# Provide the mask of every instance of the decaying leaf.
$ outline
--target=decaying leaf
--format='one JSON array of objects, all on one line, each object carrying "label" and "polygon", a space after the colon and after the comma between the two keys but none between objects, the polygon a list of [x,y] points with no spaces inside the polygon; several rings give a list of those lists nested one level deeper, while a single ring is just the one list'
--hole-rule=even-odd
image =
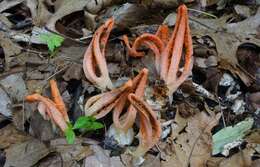
[{"label": "decaying leaf", "polygon": [[164,167],[186,167],[190,164],[191,167],[200,167],[205,165],[207,160],[211,155],[211,151],[212,139],[211,130],[214,126],[218,124],[218,121],[221,115],[219,114],[201,112],[188,119],[187,127],[185,128],[185,132],[179,134],[173,142],[173,146],[175,151],[172,156],[168,157],[165,162],[163,160],[162,165]]},{"label": "decaying leaf", "polygon": [[105,150],[103,150],[100,146],[96,145],[91,145],[91,149],[92,149],[94,153],[95,154],[87,157],[86,158],[84,162],[85,162],[85,167],[95,166],[110,167],[119,167],[124,166],[121,161],[119,157],[110,157],[109,155],[109,151]]},{"label": "decaying leaf", "polygon": [[254,149],[252,148],[247,148],[235,154],[231,157],[223,160],[220,164],[219,167],[251,167],[252,161],[252,159],[251,158],[254,152]]},{"label": "decaying leaf", "polygon": [[30,139],[32,138],[28,135],[15,129],[15,127],[11,124],[10,124],[5,127],[1,129],[0,130],[0,149],[4,149],[9,147],[10,146],[14,144],[18,144]]},{"label": "decaying leaf", "polygon": [[257,33],[257,29],[260,24],[260,8],[258,8],[258,10],[256,14],[240,22],[234,23],[226,24],[225,28],[226,28],[228,32],[238,34],[252,35],[256,35]]},{"label": "decaying leaf", "polygon": [[247,142],[251,143],[260,144],[260,129],[259,128],[254,130],[253,130],[250,135],[246,136],[245,138]]},{"label": "decaying leaf", "polygon": [[6,69],[7,70],[9,70],[9,63],[10,63],[12,59],[12,55],[13,56],[17,55],[21,53],[21,50],[17,44],[13,43],[6,35],[5,33],[0,31],[0,46],[3,48],[5,57]]},{"label": "decaying leaf", "polygon": [[113,6],[108,9],[107,9],[105,13],[97,17],[100,21],[98,22],[103,22],[105,20],[109,17],[113,17],[115,20],[115,27],[119,28],[120,29],[137,26],[139,25],[146,24],[153,24],[162,22],[162,18],[164,17],[159,17],[160,15],[160,13],[156,11],[152,10],[149,10],[149,9],[137,4],[133,4],[127,3],[120,6]]},{"label": "decaying leaf", "polygon": [[[241,150],[237,153],[228,158],[218,157],[211,157],[207,162],[207,167],[253,167],[252,161],[252,156],[254,152],[254,150],[252,146],[248,145],[248,147],[243,150]],[[253,166],[256,167],[258,166]]]},{"label": "decaying leaf", "polygon": [[[27,91],[24,79],[23,78],[23,73],[17,73],[8,76],[1,80],[0,79],[0,83],[5,89],[8,93],[11,98],[19,102],[23,101],[24,97],[27,93]],[[17,84],[18,83],[20,84]]]},{"label": "decaying leaf", "polygon": [[49,154],[51,150],[48,149],[43,143],[38,140],[34,139],[32,139],[22,143],[13,145],[11,147],[6,150],[6,162],[4,167],[16,166],[23,167],[27,167],[32,166],[37,163],[37,162],[48,154]]},{"label": "decaying leaf", "polygon": [[220,153],[223,149],[225,144],[231,143],[244,137],[246,132],[252,127],[254,121],[252,118],[241,122],[235,125],[234,127],[230,126],[222,129],[215,134],[213,136],[213,155]]},{"label": "decaying leaf", "polygon": [[0,112],[1,114],[7,117],[11,117],[12,113],[10,106],[11,106],[12,102],[6,91],[2,88],[0,86],[0,109],[1,107]]},{"label": "decaying leaf", "polygon": [[32,16],[32,18],[34,25],[42,27],[43,26],[46,24],[47,20],[49,20],[52,15],[52,13],[46,8],[46,4],[45,0],[36,0],[38,1],[32,0],[26,0],[26,4],[29,8]]},{"label": "decaying leaf", "polygon": [[55,139],[51,141],[51,148],[52,148],[57,152],[59,153],[62,158],[63,161],[66,162],[75,161],[79,161],[88,156],[92,154],[92,151],[89,146],[85,146],[81,145],[80,141],[78,141],[76,140],[74,144],[67,144],[66,140],[62,138],[58,139]]},{"label": "decaying leaf", "polygon": [[60,4],[58,9],[56,9],[56,11],[49,20],[48,20],[46,25],[48,29],[50,29],[52,31],[57,32],[55,26],[55,25],[57,21],[65,16],[78,11],[83,10],[83,8],[90,2],[87,0],[82,0],[74,1],[68,0],[64,0],[60,2],[63,4]]},{"label": "decaying leaf", "polygon": [[6,10],[7,9],[8,9],[19,4],[23,2],[25,0],[10,0],[12,1],[8,0],[3,0],[2,2],[1,0],[0,7],[0,13]]}]

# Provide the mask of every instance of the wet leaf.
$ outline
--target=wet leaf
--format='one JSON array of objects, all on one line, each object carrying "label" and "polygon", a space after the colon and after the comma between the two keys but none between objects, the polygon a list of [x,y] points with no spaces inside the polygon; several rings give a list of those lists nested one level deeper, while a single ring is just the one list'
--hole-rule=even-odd
[{"label": "wet leaf", "polygon": [[214,155],[220,153],[223,149],[226,144],[231,143],[244,137],[246,132],[252,127],[254,121],[251,117],[250,119],[246,119],[246,120],[239,123],[232,127],[232,126],[227,127],[222,129],[215,134],[213,136],[213,150],[212,154]]}]

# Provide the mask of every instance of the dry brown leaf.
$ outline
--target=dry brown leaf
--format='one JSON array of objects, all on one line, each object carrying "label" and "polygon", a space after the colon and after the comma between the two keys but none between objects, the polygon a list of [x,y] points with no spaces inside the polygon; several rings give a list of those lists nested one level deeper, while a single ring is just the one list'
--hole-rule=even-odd
[{"label": "dry brown leaf", "polygon": [[249,74],[241,67],[239,66],[238,61],[236,57],[236,53],[239,46],[244,43],[251,43],[256,44],[260,43],[260,40],[250,36],[235,35],[233,34],[222,32],[215,32],[206,30],[202,30],[200,31],[193,31],[194,35],[198,37],[207,36],[211,38],[212,38],[215,43],[218,54],[218,58],[220,63],[219,68],[221,68],[230,71],[231,73],[236,75],[248,86],[253,82],[254,78]]},{"label": "dry brown leaf", "polygon": [[151,10],[140,5],[127,3],[117,7],[119,6],[113,6],[107,9],[106,12],[98,16],[97,18],[100,22],[104,22],[109,17],[113,17],[115,21],[115,27],[116,27],[120,29],[146,24],[144,25],[149,25],[163,22],[163,18],[159,11]]},{"label": "dry brown leaf", "polygon": [[251,159],[254,152],[254,149],[252,148],[247,148],[233,155],[232,157],[225,159],[220,163],[219,167],[251,167],[252,161],[252,159]]},{"label": "dry brown leaf", "polygon": [[3,0],[2,2],[1,0],[0,7],[0,13],[6,10],[19,4],[23,2],[25,0]]},{"label": "dry brown leaf", "polygon": [[259,27],[260,23],[260,8],[258,8],[258,10],[256,14],[240,22],[233,23],[227,24],[226,24],[224,28],[226,28],[228,32],[238,34],[253,35],[251,34],[256,35],[257,33],[257,28]]},{"label": "dry brown leaf", "polygon": [[37,162],[37,167],[80,167],[74,164],[78,164],[77,163],[76,161],[64,162],[63,163],[62,157],[57,154],[58,155],[50,155],[41,160],[38,164]]},{"label": "dry brown leaf", "polygon": [[185,129],[186,132],[181,133],[177,137],[173,142],[173,146],[175,151],[173,155],[164,161],[162,161],[162,167],[186,167],[190,164],[191,167],[201,167],[205,166],[206,162],[211,155],[212,147],[212,137],[211,130],[214,126],[218,124],[218,121],[221,115],[219,112],[219,114],[200,112],[193,116],[188,119],[187,127]]},{"label": "dry brown leaf", "polygon": [[48,29],[53,30],[51,31],[57,32],[55,28],[55,25],[57,21],[65,16],[78,11],[83,10],[83,8],[90,2],[87,0],[79,0],[75,1],[67,0],[63,0],[61,4],[58,6],[60,6],[56,11],[51,18],[49,18],[46,25]]},{"label": "dry brown leaf", "polygon": [[110,157],[109,155],[109,151],[102,149],[100,146],[96,145],[91,145],[91,149],[92,149],[94,153],[95,154],[87,157],[86,156],[85,163],[85,167],[99,166],[102,167],[122,167],[124,166],[121,161],[119,157]]},{"label": "dry brown leaf", "polygon": [[88,156],[92,154],[92,151],[89,146],[85,146],[81,145],[80,141],[76,140],[74,144],[67,144],[67,143],[66,139],[62,138],[58,139],[56,139],[52,140],[50,144],[53,149],[57,152],[58,152],[64,162],[79,161]]},{"label": "dry brown leaf", "polygon": [[256,159],[258,160],[253,161],[253,163],[252,163],[251,167],[260,167],[260,159]]},{"label": "dry brown leaf", "polygon": [[[248,145],[248,147],[235,154],[228,158],[220,157],[211,157],[207,162],[207,167],[253,167],[252,161],[252,156],[254,152],[254,149],[251,147],[253,146]],[[258,166],[253,166],[256,167]]]},{"label": "dry brown leaf", "polygon": [[260,144],[260,129],[258,128],[259,129],[254,129],[253,132],[252,131],[250,135],[249,135],[245,138],[247,142],[251,143]]},{"label": "dry brown leaf", "polygon": [[175,121],[174,119],[175,124],[172,126],[172,130],[171,139],[175,140],[174,139],[179,135],[179,131],[180,132],[186,127],[188,120],[189,119],[186,119],[181,116],[179,111],[177,111],[175,117]]},{"label": "dry brown leaf", "polygon": [[32,139],[25,142],[18,144],[13,145],[5,151],[6,151],[6,162],[4,167],[8,167],[13,166],[18,167],[28,167],[32,166],[38,162],[41,159],[47,155],[51,152],[43,143],[38,140],[34,139]]},{"label": "dry brown leaf", "polygon": [[13,58],[11,57],[14,56],[15,56],[21,53],[21,50],[19,46],[18,46],[9,39],[4,32],[0,32],[0,46],[3,48],[5,56],[6,70],[6,71],[9,70],[9,64]]},{"label": "dry brown leaf", "polygon": [[26,0],[26,4],[29,8],[31,13],[34,25],[37,25],[35,26],[41,27],[45,25],[48,20],[49,20],[52,15],[52,13],[50,13],[47,9],[45,4],[45,0]]},{"label": "dry brown leaf", "polygon": [[20,131],[16,130],[14,126],[11,124],[10,124],[5,127],[1,129],[0,130],[0,149],[4,149],[14,144],[17,144],[25,141],[31,139],[31,137]]},{"label": "dry brown leaf", "polygon": [[63,76],[62,76],[65,81],[68,81],[73,79],[78,80],[80,80],[82,76],[82,64],[72,63],[68,68]]},{"label": "dry brown leaf", "polygon": [[247,100],[249,104],[249,106],[253,109],[251,110],[256,110],[260,108],[260,92],[254,92],[256,93],[252,93],[248,95]]}]

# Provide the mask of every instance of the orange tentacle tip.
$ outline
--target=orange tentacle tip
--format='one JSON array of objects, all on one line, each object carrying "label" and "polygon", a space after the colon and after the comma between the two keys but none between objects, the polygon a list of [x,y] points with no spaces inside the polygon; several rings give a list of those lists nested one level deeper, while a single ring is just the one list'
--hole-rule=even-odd
[{"label": "orange tentacle tip", "polygon": [[47,112],[48,117],[54,121],[60,128],[63,132],[67,129],[67,124],[69,121],[68,115],[67,114],[67,110],[61,96],[55,80],[50,80],[51,93],[52,95],[53,100],[52,100],[37,93],[31,95],[27,95],[25,98],[26,101],[31,102],[39,102],[38,107],[40,113],[45,119]]},{"label": "orange tentacle tip", "polygon": [[85,52],[83,62],[83,70],[86,77],[92,84],[96,85],[99,89],[104,90],[113,88],[113,85],[111,79],[110,79],[106,61],[105,56],[105,50],[108,39],[114,23],[114,19],[110,18],[102,25],[98,28],[94,34],[91,42]]},{"label": "orange tentacle tip", "polygon": [[159,120],[157,119],[156,114],[144,100],[132,93],[128,95],[128,98],[130,102],[137,110],[139,114],[140,118],[140,129],[139,133],[140,135],[139,142],[140,140],[139,145],[133,154],[136,157],[140,157],[144,156],[146,152],[150,149],[159,141],[161,134],[161,125]]}]

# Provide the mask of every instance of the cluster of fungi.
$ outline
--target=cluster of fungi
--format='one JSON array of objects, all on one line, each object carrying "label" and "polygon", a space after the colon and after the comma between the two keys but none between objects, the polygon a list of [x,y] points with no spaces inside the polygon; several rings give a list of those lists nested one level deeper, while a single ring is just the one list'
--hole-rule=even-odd
[{"label": "cluster of fungi", "polygon": [[[159,141],[161,134],[161,122],[157,119],[157,115],[145,101],[144,96],[148,78],[148,69],[143,68],[136,77],[130,79],[120,87],[114,88],[113,84],[109,76],[109,72],[107,66],[105,54],[105,50],[108,39],[114,23],[113,18],[110,18],[102,25],[97,29],[93,36],[92,40],[85,53],[83,61],[83,68],[86,78],[97,87],[102,90],[102,93],[89,98],[85,105],[85,116],[93,116],[97,119],[104,117],[109,113],[113,111],[113,122],[116,129],[120,132],[126,133],[134,124],[138,115],[139,119],[139,145],[133,155],[138,157],[143,155]],[[136,38],[131,46],[127,37],[123,35],[123,40],[127,48],[129,57],[141,57],[146,54],[137,50],[142,46],[145,46],[153,51],[155,58],[155,67],[160,79],[164,81],[168,89],[168,95],[171,95],[187,78],[191,73],[193,62],[193,51],[192,42],[188,20],[188,14],[186,5],[179,6],[175,27],[171,35],[167,25],[161,25],[155,34],[146,33]],[[65,131],[68,125],[66,124],[69,120],[67,110],[58,90],[55,80],[51,80],[50,83],[53,100],[38,94],[28,95],[26,98],[27,101],[32,102],[39,101],[38,110],[45,118],[50,119],[58,125],[62,131]],[[179,68],[184,48],[185,50],[184,63],[181,75]]]}]

